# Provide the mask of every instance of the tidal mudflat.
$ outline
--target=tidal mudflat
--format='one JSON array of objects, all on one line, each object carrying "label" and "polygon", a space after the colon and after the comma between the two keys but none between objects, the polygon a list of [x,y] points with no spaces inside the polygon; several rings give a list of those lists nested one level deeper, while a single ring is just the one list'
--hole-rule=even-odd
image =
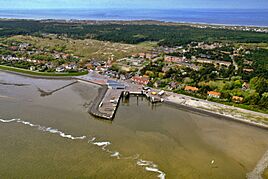
[{"label": "tidal mudflat", "polygon": [[1,178],[38,178],[42,177],[53,178],[71,178],[75,177],[102,178],[221,178],[245,178],[246,174],[254,169],[256,165],[268,148],[268,131],[229,120],[219,119],[205,115],[171,107],[163,104],[152,105],[144,98],[131,97],[129,101],[121,102],[115,117],[113,121],[106,121],[97,119],[88,114],[88,108],[98,92],[98,86],[84,83],[75,83],[71,85],[74,81],[64,80],[56,80],[34,79],[0,72],[0,174]]}]

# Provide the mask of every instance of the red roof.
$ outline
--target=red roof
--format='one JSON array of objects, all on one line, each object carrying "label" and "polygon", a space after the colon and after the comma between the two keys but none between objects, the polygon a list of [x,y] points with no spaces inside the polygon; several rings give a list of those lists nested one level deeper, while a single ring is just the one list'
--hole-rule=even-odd
[{"label": "red roof", "polygon": [[213,91],[210,91],[206,93],[209,95],[216,96],[221,96],[221,93]]},{"label": "red roof", "polygon": [[187,91],[198,91],[199,89],[195,87],[190,86],[186,86],[185,89]]},{"label": "red roof", "polygon": [[136,82],[137,83],[147,85],[149,82],[149,78],[145,77],[144,77],[134,76],[136,77],[132,77],[132,81]]}]

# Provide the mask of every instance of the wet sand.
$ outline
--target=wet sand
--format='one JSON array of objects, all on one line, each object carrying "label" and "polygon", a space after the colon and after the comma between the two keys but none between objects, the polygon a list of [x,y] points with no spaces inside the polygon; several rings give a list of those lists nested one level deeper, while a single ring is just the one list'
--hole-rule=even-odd
[{"label": "wet sand", "polygon": [[265,178],[263,179],[268,179],[268,167],[264,172],[263,177]]},{"label": "wet sand", "polygon": [[8,74],[0,72],[0,81],[5,83],[30,84],[26,86],[20,86],[0,85],[0,95],[9,98],[0,98],[0,140],[0,178],[17,178],[21,177],[28,178],[72,178],[76,177],[103,178],[155,178],[159,177],[174,178],[245,178],[247,173],[252,171],[268,148],[268,132],[265,130],[231,121],[221,119],[198,113],[194,113],[162,104],[152,106],[145,98],[131,97],[128,103],[121,102],[113,122],[96,119],[87,113],[89,104],[96,97],[99,87],[82,83],[76,83],[48,96],[42,96],[38,88],[48,92],[69,84],[73,81],[60,80],[32,79]]}]

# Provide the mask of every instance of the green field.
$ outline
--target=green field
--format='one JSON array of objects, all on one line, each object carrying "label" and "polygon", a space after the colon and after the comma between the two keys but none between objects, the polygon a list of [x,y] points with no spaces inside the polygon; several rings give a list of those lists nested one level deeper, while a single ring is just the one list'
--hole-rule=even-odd
[{"label": "green field", "polygon": [[18,68],[7,66],[0,65],[0,70],[10,71],[18,73],[21,73],[29,75],[38,76],[47,76],[54,77],[52,76],[58,77],[62,77],[66,76],[68,77],[75,76],[79,76],[84,75],[88,73],[88,71],[79,72],[69,73],[57,73],[41,72],[31,71],[29,70]]},{"label": "green field", "polygon": [[255,48],[259,48],[268,49],[268,43],[238,43],[234,45],[236,46],[234,47],[240,48],[238,47],[242,46],[246,48],[250,48],[254,49]]},{"label": "green field", "polygon": [[94,59],[99,60],[106,60],[112,56],[116,59],[125,58],[123,57],[130,56],[137,53],[145,52],[151,49],[155,44],[147,42],[136,45],[117,43],[110,42],[106,41],[101,41],[90,39],[83,39],[85,40],[67,38],[61,39],[53,37],[44,37],[26,36],[18,35],[7,38],[7,40],[15,41],[20,42],[29,43],[40,49],[46,49],[53,50],[59,48],[64,48],[65,53],[73,54],[79,57],[84,60]]}]

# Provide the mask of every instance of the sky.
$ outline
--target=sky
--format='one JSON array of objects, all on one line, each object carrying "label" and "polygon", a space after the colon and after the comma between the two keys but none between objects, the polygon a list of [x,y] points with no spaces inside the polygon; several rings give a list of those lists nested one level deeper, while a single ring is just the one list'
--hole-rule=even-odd
[{"label": "sky", "polygon": [[268,8],[268,0],[0,0],[0,9],[65,9],[69,8],[88,9],[104,9],[108,8],[125,9],[166,9],[199,8],[203,8],[230,9],[228,8],[235,9],[261,9]]}]

